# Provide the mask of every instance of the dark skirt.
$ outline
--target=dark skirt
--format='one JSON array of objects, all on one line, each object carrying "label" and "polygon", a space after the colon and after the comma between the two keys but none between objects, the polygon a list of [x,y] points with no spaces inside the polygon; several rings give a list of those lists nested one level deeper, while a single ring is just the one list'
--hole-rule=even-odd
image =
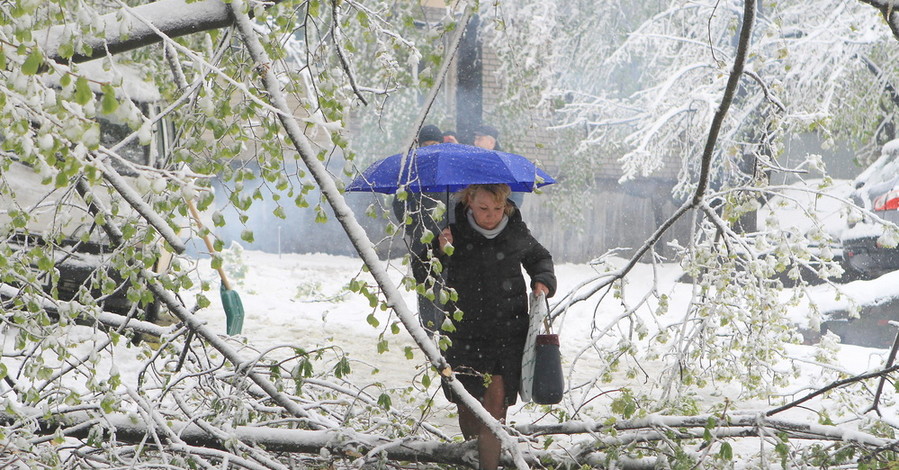
[{"label": "dark skirt", "polygon": [[[505,404],[508,406],[516,404],[520,386],[521,364],[526,335],[522,334],[511,337],[501,337],[488,340],[453,338],[453,344],[446,352],[447,360],[454,370],[456,378],[475,399],[482,400],[491,376],[502,376],[505,390]],[[444,394],[449,401],[457,404],[462,402],[445,381],[442,385]]]}]

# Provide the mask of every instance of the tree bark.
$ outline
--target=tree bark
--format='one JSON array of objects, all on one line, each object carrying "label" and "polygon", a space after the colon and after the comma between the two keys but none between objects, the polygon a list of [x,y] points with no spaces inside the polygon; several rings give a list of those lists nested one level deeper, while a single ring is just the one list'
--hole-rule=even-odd
[{"label": "tree bark", "polygon": [[[167,449],[194,455],[211,453],[202,449],[231,452],[232,439],[270,452],[321,455],[324,451],[336,458],[355,460],[364,456],[369,458],[381,456],[393,462],[426,462],[477,468],[476,445],[474,441],[460,443],[431,441],[412,438],[387,439],[379,436],[356,433],[346,433],[340,429],[321,430],[281,429],[262,427],[240,426],[228,430],[229,440],[227,444],[195,423],[191,422],[166,420],[167,428],[178,437],[178,443]],[[141,420],[125,414],[105,414],[101,420],[84,411],[65,413],[47,414],[35,409],[20,410],[15,414],[0,410],[0,426],[10,426],[28,419],[35,427],[35,434],[49,436],[57,434],[58,429],[66,438],[107,440],[114,437],[117,445],[151,443],[153,434],[164,435]],[[558,465],[607,464],[609,456],[603,452],[588,451],[575,456],[564,450],[549,451],[532,451],[522,458],[530,468],[541,467],[552,461]],[[617,468],[634,470],[655,468],[657,458],[632,458],[625,456],[615,456]],[[505,456],[501,463],[508,465],[514,462]],[[97,436],[97,428],[102,428],[102,436]]]},{"label": "tree bark", "polygon": [[[638,442],[669,440],[673,437],[680,439],[703,439],[706,431],[716,439],[740,437],[753,438],[766,435],[765,430],[785,433],[792,439],[850,441],[860,446],[873,449],[896,445],[897,441],[842,427],[774,419],[758,414],[722,416],[715,415],[681,416],[651,416],[639,419],[621,421],[611,426],[590,422],[571,422],[554,425],[520,425],[515,428],[526,435],[571,434],[609,432],[607,436],[591,443],[578,452],[577,446],[560,450],[527,452],[522,459],[531,467],[545,465],[549,462],[559,465],[605,465],[609,456],[601,450]],[[475,466],[476,449],[473,442],[457,443],[410,438],[389,439],[379,436],[335,429],[325,430],[281,429],[264,427],[240,426],[228,430],[228,437],[249,446],[260,447],[272,452],[311,454],[321,454],[324,449],[334,457],[352,460],[359,458],[382,456],[394,462],[428,462],[454,465]],[[91,430],[101,426],[105,439],[114,435],[117,442],[123,444],[136,444],[153,441],[146,438],[154,431],[143,422],[125,414],[106,414],[99,420],[86,411],[64,412],[49,414],[33,409],[18,409],[14,414],[7,411],[0,412],[0,426],[9,426],[26,419],[34,423],[36,435],[54,435],[59,429],[66,437],[79,439],[96,438]],[[225,451],[231,451],[223,441],[193,422],[167,420],[167,426],[179,439],[181,445]],[[615,455],[616,468],[629,469],[657,468],[658,458],[633,458],[622,455]],[[507,465],[514,463],[506,456],[502,462]]]},{"label": "tree bark", "polygon": [[878,9],[889,26],[895,38],[899,39],[899,9],[893,0],[858,0],[862,3],[868,4]]},{"label": "tree bark", "polygon": [[[230,26],[233,22],[228,5],[220,0],[207,0],[192,2],[185,0],[162,0],[132,8],[122,16],[122,12],[115,12],[103,15],[99,19],[107,32],[118,32],[104,37],[91,37],[83,38],[83,43],[91,47],[90,54],[75,54],[70,60],[59,56],[59,46],[64,43],[69,35],[78,33],[72,30],[76,25],[57,25],[35,33],[34,37],[48,59],[61,63],[89,61],[106,55],[120,53],[160,42],[164,39],[158,34],[157,29],[170,38],[178,37],[198,32]],[[142,18],[150,20],[149,26]]]}]

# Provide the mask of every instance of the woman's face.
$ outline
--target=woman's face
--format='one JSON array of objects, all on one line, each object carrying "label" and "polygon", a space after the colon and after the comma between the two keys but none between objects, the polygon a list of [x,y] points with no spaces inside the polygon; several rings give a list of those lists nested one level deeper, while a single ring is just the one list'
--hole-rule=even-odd
[{"label": "woman's face", "polygon": [[497,201],[495,196],[491,193],[483,190],[479,190],[470,198],[469,205],[475,222],[482,228],[489,230],[496,228],[502,220],[504,215],[505,201]]}]

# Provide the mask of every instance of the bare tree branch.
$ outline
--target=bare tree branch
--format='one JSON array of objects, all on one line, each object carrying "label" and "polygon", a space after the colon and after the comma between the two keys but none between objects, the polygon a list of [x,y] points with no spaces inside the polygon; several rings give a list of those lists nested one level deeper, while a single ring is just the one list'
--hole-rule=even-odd
[{"label": "bare tree branch", "polygon": [[334,46],[342,66],[343,70],[347,77],[356,97],[367,107],[368,103],[356,85],[355,77],[350,65],[345,56],[342,48],[340,44],[340,37],[341,39],[339,20],[339,9],[337,0],[332,0],[332,27],[334,32],[333,36],[334,42]]},{"label": "bare tree branch", "polygon": [[766,412],[766,416],[771,416],[796,406],[815,397],[823,394],[829,391],[843,386],[849,384],[865,380],[876,377],[883,377],[899,369],[898,365],[893,365],[888,368],[852,377],[834,382],[803,397],[790,403]]},{"label": "bare tree branch", "polygon": [[[733,66],[727,82],[721,102],[712,121],[701,160],[701,168],[697,187],[692,198],[675,211],[646,241],[631,257],[625,266],[616,272],[613,277],[592,287],[577,298],[584,301],[610,283],[627,275],[637,264],[644,255],[660,240],[662,235],[682,217],[692,209],[699,207],[702,203],[708,186],[711,163],[718,136],[729,108],[733,100],[745,66],[755,14],[756,2],[747,0],[744,4],[743,17],[739,40]],[[559,315],[558,308],[553,308],[553,316]],[[565,309],[574,303],[573,299],[565,304]]]}]

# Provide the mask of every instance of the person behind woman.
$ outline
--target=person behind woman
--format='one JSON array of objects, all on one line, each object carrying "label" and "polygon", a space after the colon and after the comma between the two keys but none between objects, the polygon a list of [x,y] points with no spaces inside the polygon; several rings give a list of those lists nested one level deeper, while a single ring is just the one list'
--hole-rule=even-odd
[{"label": "person behind woman", "polygon": [[[509,202],[510,188],[506,184],[470,185],[457,194],[456,221],[440,233],[434,249],[447,271],[447,285],[455,289],[458,295],[447,311],[462,310],[461,321],[454,321],[455,331],[446,332],[452,343],[446,351],[446,358],[466,390],[479,400],[490,414],[501,422],[505,422],[507,407],[516,403],[519,389],[522,356],[529,322],[527,288],[521,268],[528,272],[533,293],[553,296],[556,286],[552,256],[531,234],[514,205]],[[501,446],[498,440],[444,383],[444,392],[449,400],[458,405],[460,429],[466,439],[478,438],[479,468],[492,470],[498,467]],[[448,243],[453,245],[452,254],[446,254]]]},{"label": "person behind woman", "polygon": [[[440,232],[443,224],[432,217],[432,212],[437,206],[449,198],[449,194],[445,192],[436,192],[420,193],[410,192],[404,200],[397,197],[393,199],[392,206],[396,219],[404,231],[404,239],[410,253],[413,270],[425,260],[416,258],[426,246],[421,240],[425,233],[430,232],[436,237]],[[420,321],[430,335],[439,330],[444,321],[445,314],[438,301],[429,299],[425,294],[418,294],[418,309]],[[426,147],[443,143],[443,134],[437,126],[428,123],[420,129],[417,141],[419,148]],[[436,292],[440,291],[441,286],[439,282],[432,289]],[[425,279],[416,275],[416,282],[425,283]],[[410,225],[405,224],[407,215],[412,220]]]},{"label": "person behind woman", "polygon": [[[481,124],[474,129],[473,133],[474,137],[473,144],[474,146],[490,150],[503,151],[499,142],[498,131],[495,127],[485,124]],[[518,192],[514,192],[508,197],[516,206],[519,210],[523,207],[524,197],[524,193]]]}]

